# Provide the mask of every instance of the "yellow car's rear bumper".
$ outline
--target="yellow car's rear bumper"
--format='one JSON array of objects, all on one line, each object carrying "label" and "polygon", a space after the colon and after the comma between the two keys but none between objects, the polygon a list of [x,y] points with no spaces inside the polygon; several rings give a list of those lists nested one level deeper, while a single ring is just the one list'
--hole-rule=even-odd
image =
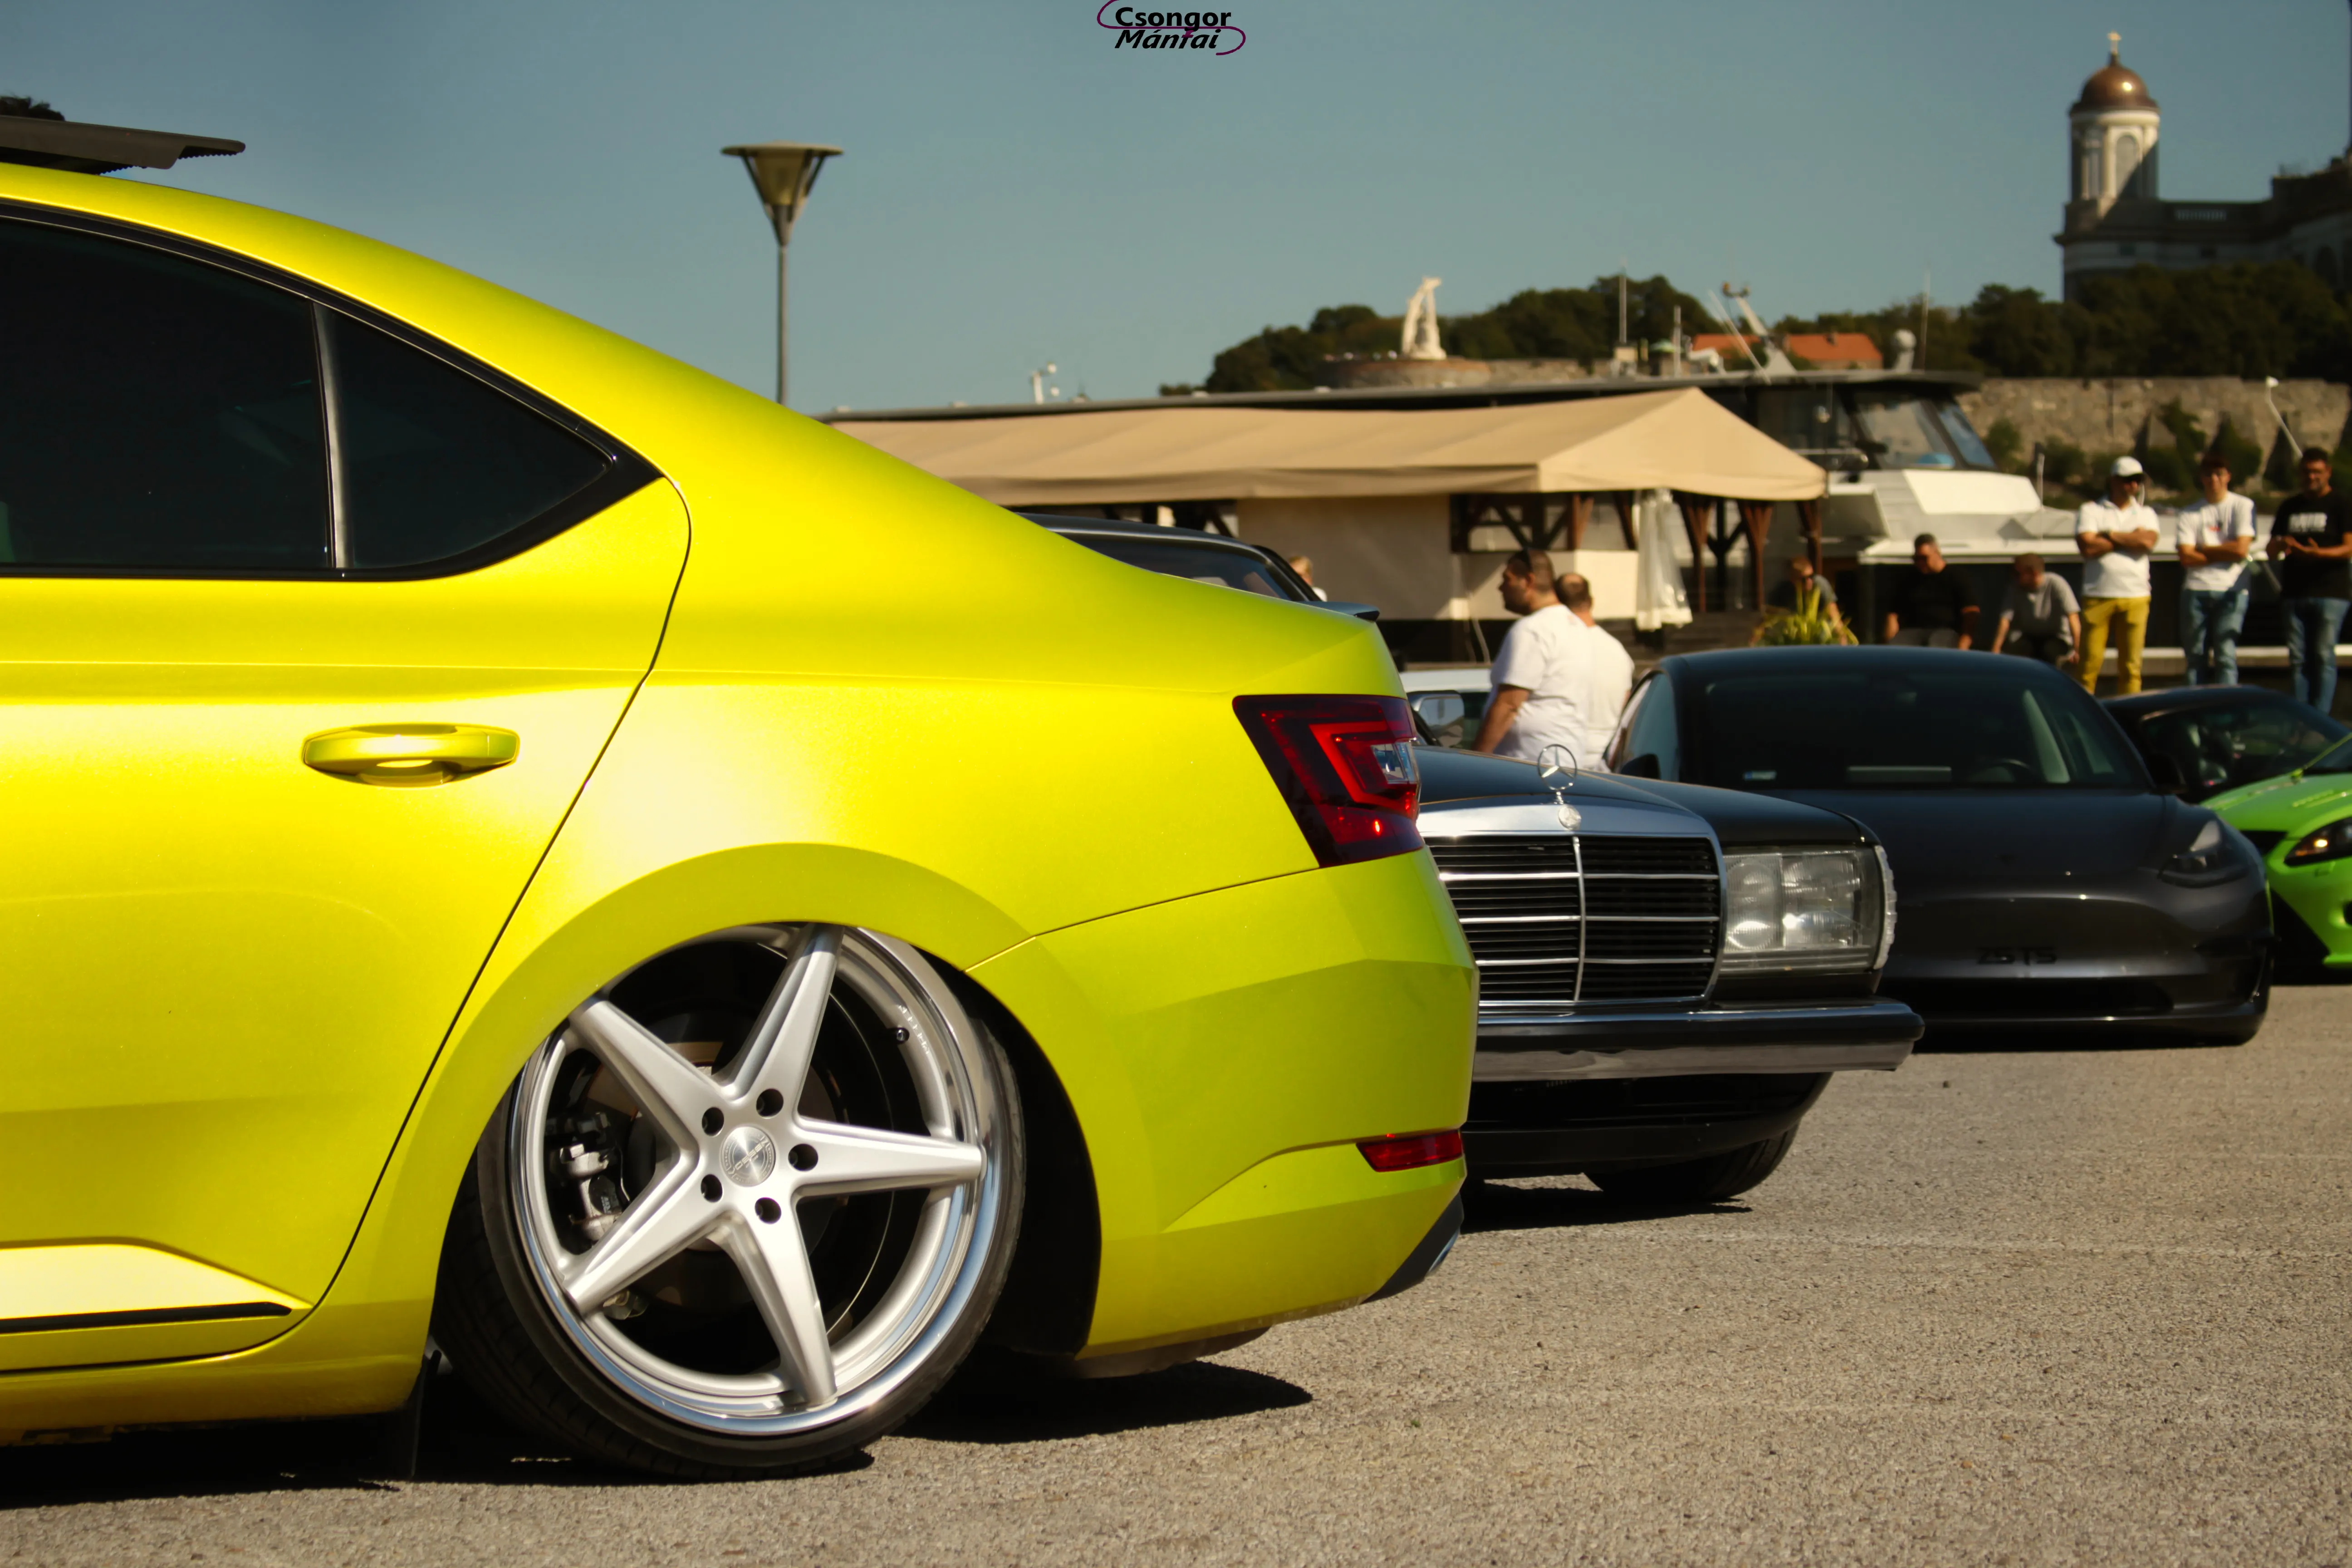
[{"label": "yellow car's rear bumper", "polygon": [[1461,1162],[1384,1174],[1354,1146],[1359,1139],[1458,1127],[1467,1112],[1476,973],[1424,853],[1229,888],[1067,929],[1025,942],[972,972],[1029,1029],[1060,1078],[1085,1134],[1101,1220],[1101,1268],[1086,1357],[1212,1338],[1353,1304],[1380,1289],[1429,1232],[1461,1185]]}]

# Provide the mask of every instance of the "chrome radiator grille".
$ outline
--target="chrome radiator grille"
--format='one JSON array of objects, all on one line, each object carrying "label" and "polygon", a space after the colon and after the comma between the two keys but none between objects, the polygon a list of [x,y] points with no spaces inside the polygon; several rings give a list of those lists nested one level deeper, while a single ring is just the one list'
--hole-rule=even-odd
[{"label": "chrome radiator grille", "polygon": [[1703,996],[1714,969],[1720,934],[1721,878],[1713,844],[1706,838],[1544,835],[1432,839],[1429,846],[1481,972],[1481,1011],[1528,1011],[1583,1005],[1689,1001]]}]

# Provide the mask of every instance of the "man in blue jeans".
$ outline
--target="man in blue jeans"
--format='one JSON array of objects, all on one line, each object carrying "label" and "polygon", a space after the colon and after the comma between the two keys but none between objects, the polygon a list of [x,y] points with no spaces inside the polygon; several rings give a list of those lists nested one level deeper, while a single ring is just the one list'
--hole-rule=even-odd
[{"label": "man in blue jeans", "polygon": [[2236,647],[2247,607],[2246,563],[2257,532],[2255,507],[2250,498],[2229,489],[2231,475],[2226,458],[2210,452],[2198,466],[2201,503],[2183,510],[2178,516],[2176,535],[2179,560],[2184,569],[2181,602],[2181,633],[2189,685],[2233,685],[2237,683]]},{"label": "man in blue jeans", "polygon": [[2292,694],[2325,713],[2329,712],[2336,682],[2336,645],[2348,608],[2352,608],[2352,504],[2333,489],[2330,455],[2316,447],[2305,450],[2301,460],[2304,491],[2282,503],[2274,517],[2266,552],[2279,565]]}]

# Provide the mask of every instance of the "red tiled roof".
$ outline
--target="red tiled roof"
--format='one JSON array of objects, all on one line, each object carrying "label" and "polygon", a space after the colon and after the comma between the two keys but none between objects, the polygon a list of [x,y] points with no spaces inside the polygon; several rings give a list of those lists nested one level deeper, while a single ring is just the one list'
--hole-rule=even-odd
[{"label": "red tiled roof", "polygon": [[1786,351],[1793,357],[1824,369],[1874,369],[1884,367],[1883,355],[1873,340],[1864,333],[1863,332],[1790,333],[1785,342]]}]

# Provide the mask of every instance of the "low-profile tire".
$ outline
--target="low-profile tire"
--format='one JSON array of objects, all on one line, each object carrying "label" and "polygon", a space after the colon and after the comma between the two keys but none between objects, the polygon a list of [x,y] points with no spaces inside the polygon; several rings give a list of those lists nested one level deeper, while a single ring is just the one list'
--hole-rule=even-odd
[{"label": "low-profile tire", "polygon": [[902,942],[857,928],[782,925],[730,930],[656,956],[583,1003],[524,1068],[485,1131],[458,1195],[442,1262],[433,1328],[458,1370],[501,1415],[585,1457],[664,1475],[717,1479],[806,1470],[887,1434],[921,1408],[973,1347],[1001,1291],[1016,1240],[1024,1177],[1022,1109],[1006,1054],[925,957]]},{"label": "low-profile tire", "polygon": [[1715,1155],[1683,1163],[1591,1173],[1590,1178],[1606,1194],[1641,1203],[1660,1205],[1715,1203],[1735,1197],[1760,1184],[1772,1174],[1794,1142],[1798,1129],[1792,1127],[1776,1136]]}]

